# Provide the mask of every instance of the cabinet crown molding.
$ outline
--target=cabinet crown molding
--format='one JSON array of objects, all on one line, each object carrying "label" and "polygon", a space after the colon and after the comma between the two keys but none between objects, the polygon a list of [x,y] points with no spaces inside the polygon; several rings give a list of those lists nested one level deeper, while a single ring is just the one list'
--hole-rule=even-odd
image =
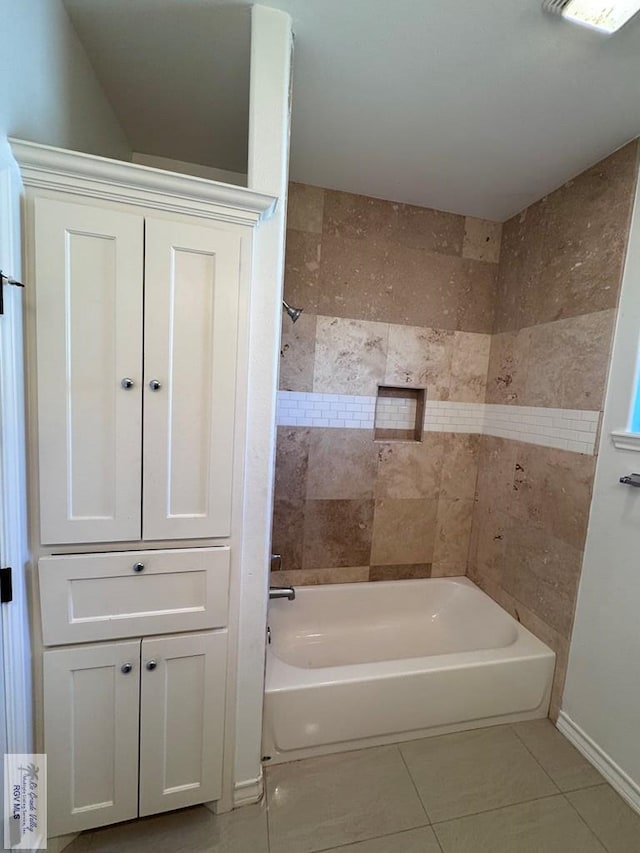
[{"label": "cabinet crown molding", "polygon": [[98,198],[123,204],[135,204],[176,213],[195,214],[202,217],[252,225],[271,216],[277,205],[277,198],[245,188],[131,163],[10,138],[11,149],[20,169],[25,187],[54,190],[94,199]]}]

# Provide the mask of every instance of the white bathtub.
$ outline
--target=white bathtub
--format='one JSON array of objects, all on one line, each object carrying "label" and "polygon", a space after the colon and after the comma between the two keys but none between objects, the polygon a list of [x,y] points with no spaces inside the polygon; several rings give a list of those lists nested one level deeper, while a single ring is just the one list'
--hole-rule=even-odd
[{"label": "white bathtub", "polygon": [[554,653],[466,578],[452,578],[330,585],[298,588],[295,601],[273,600],[268,611],[271,640],[267,654],[263,752],[272,763],[472,728],[547,716],[555,661]]}]

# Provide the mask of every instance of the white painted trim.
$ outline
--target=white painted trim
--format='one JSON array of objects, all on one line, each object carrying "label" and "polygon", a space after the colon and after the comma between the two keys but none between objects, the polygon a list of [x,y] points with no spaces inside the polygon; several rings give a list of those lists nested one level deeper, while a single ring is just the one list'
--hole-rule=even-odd
[{"label": "white painted trim", "polygon": [[[26,500],[25,412],[23,346],[22,292],[19,288],[5,287],[5,314],[0,321],[0,555],[3,565],[11,565],[13,569],[13,602],[2,606],[2,641],[6,704],[7,748],[9,752],[25,753],[33,751],[33,719],[29,617],[25,572],[29,561],[27,533]],[[20,179],[6,142],[0,142],[0,267],[14,278],[21,280]]]},{"label": "white painted trim", "polygon": [[637,451],[640,451],[640,435],[626,431],[621,431],[615,430],[610,433],[613,444],[617,449]]},{"label": "white painted trim", "polygon": [[24,186],[127,204],[139,204],[173,213],[196,214],[203,217],[218,218],[242,224],[252,224],[273,214],[277,200],[274,196],[233,185],[220,183],[189,175],[183,175],[137,164],[11,139],[10,143],[14,156],[20,166]]},{"label": "white painted trim", "polygon": [[640,787],[618,764],[563,711],[561,710],[556,727],[600,773],[630,806],[640,814]]},{"label": "white painted trim", "polygon": [[259,777],[241,782],[235,784],[234,788],[233,801],[234,808],[259,802],[262,798],[264,790],[263,776],[262,771]]},{"label": "white painted trim", "polygon": [[248,356],[248,404],[242,525],[241,579],[237,591],[239,624],[237,682],[235,717],[235,755],[225,755],[234,783],[257,778],[261,767],[261,739],[271,532],[275,445],[275,418],[281,324],[285,223],[288,173],[292,31],[290,16],[278,10],[257,5],[252,7],[252,22],[249,139],[249,187],[279,197],[279,203],[273,217],[259,225],[256,235],[254,261],[254,280],[250,308],[250,346]]}]

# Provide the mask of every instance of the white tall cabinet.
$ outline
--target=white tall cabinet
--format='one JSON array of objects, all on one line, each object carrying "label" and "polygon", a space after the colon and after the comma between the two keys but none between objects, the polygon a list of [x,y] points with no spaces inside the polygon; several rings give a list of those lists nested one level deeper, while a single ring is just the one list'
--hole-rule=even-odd
[{"label": "white tall cabinet", "polygon": [[37,567],[42,630],[42,716],[49,785],[49,834],[56,835],[221,798],[226,758],[233,754],[233,728],[228,721],[237,628],[228,604],[236,567],[242,505],[249,302],[253,285],[251,263],[259,222],[273,211],[273,197],[196,178],[26,143],[12,143],[25,185],[25,230],[28,307],[32,545]]}]

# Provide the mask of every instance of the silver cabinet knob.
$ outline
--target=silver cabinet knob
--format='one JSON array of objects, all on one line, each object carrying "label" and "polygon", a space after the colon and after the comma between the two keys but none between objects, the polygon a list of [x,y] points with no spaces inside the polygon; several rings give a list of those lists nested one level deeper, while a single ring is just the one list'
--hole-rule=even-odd
[{"label": "silver cabinet knob", "polygon": [[137,573],[144,571],[145,567],[144,563],[140,562],[137,562],[133,564],[133,571]]},{"label": "silver cabinet knob", "polygon": [[150,671],[155,670],[157,667],[157,662],[154,660],[149,660],[146,664],[146,669]]},{"label": "silver cabinet knob", "polygon": [[156,391],[160,390],[162,386],[160,381],[159,381],[155,379],[149,382],[149,386],[152,391]]},{"label": "silver cabinet knob", "polygon": [[128,663],[124,663],[121,667],[121,672],[125,674],[127,674],[131,672],[133,668],[133,666],[131,663],[127,662]]},{"label": "silver cabinet knob", "polygon": [[128,377],[126,377],[121,380],[121,387],[126,390],[129,390],[134,387],[135,383],[134,380]]}]

